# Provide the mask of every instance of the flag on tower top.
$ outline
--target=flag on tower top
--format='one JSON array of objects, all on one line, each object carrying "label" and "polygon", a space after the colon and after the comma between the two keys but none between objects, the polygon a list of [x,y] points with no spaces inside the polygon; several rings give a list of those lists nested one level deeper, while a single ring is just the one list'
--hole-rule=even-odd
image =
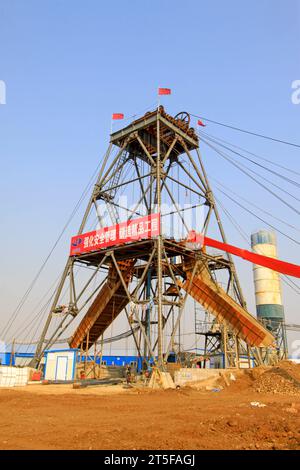
[{"label": "flag on tower top", "polygon": [[112,119],[115,120],[124,119],[124,114],[122,113],[113,113],[112,115]]},{"label": "flag on tower top", "polygon": [[158,94],[161,95],[170,95],[171,93],[171,89],[169,88],[158,88]]},{"label": "flag on tower top", "polygon": [[198,125],[203,127],[207,127],[206,126],[201,120],[198,120]]}]

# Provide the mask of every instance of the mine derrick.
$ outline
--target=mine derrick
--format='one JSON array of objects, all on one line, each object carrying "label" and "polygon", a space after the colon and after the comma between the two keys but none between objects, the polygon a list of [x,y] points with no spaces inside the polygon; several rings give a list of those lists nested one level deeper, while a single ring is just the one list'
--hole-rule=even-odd
[{"label": "mine derrick", "polygon": [[[187,243],[190,231],[196,229],[199,233],[208,234],[213,220],[222,240],[226,243],[226,237],[200,153],[198,134],[191,125],[189,113],[181,112],[172,118],[161,106],[111,134],[109,147],[104,159],[77,235],[72,238],[70,253],[34,358],[33,363],[39,363],[45,349],[49,349],[65,331],[71,329],[70,347],[88,350],[104,334],[117,317],[125,313],[131,329],[133,322],[139,330],[141,341],[136,334],[136,328],[132,329],[135,343],[139,355],[163,369],[173,346],[183,314],[189,315],[188,298],[192,297],[217,319],[227,331],[227,339],[223,346],[231,358],[231,366],[238,366],[238,350],[229,346],[232,338],[244,344],[247,355],[251,355],[251,348],[270,347],[274,339],[271,333],[247,311],[246,304],[231,254],[208,253],[202,246],[193,246]],[[68,287],[69,301],[58,326],[52,326],[53,313],[61,306],[62,292]],[[88,268],[91,273],[90,278],[80,282],[75,275],[75,268]],[[124,214],[123,202],[120,197],[121,193],[130,199]],[[98,225],[90,228],[87,222],[95,217]],[[226,289],[220,287],[219,276],[225,279]],[[188,208],[183,207],[183,201],[189,201]],[[104,211],[108,214],[109,220],[104,220]],[[202,216],[201,221],[197,215],[200,208]],[[189,210],[190,218],[185,217]],[[46,333],[49,339],[45,344]]]}]

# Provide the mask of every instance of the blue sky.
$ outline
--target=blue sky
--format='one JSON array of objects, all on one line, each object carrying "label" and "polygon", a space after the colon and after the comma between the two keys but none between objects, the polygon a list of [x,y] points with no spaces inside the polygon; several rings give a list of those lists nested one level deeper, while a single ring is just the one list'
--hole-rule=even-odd
[{"label": "blue sky", "polygon": [[[5,81],[7,90],[6,105],[0,105],[0,149],[1,244],[4,248],[1,259],[1,326],[9,316],[51,247],[108,145],[111,112],[124,112],[127,117],[139,113],[156,102],[156,90],[159,85],[172,88],[172,96],[164,98],[163,103],[170,114],[183,110],[286,140],[299,142],[300,105],[294,105],[291,100],[291,82],[300,78],[299,56],[300,1],[283,2],[275,0],[250,1],[218,1],[138,0],[109,2],[88,0],[84,2],[74,1],[0,0],[0,79]],[[203,146],[203,155],[209,173],[256,203],[300,227],[299,216],[269,196]],[[208,124],[206,131],[294,169],[300,171],[299,150],[241,134]],[[73,221],[28,304],[28,311],[38,300],[63,267],[71,234],[76,232],[79,218]],[[260,223],[224,199],[224,203],[248,234],[261,227]],[[299,264],[300,252],[296,245],[278,236],[280,257]],[[288,322],[299,322],[297,309],[298,296],[283,288]],[[238,262],[250,306],[254,308],[251,265]],[[224,221],[229,241],[243,246],[243,240],[228,221]]]}]

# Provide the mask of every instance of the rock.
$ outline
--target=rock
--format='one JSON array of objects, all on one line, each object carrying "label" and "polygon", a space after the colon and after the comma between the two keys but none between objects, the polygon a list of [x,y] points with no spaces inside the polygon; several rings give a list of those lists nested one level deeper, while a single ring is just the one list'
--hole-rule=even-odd
[{"label": "rock", "polygon": [[235,420],[229,420],[227,423],[228,426],[232,427],[236,427],[238,424],[239,423]]},{"label": "rock", "polygon": [[298,410],[297,409],[293,407],[288,407],[290,408],[285,408],[285,411],[292,414],[297,414],[298,412]]}]

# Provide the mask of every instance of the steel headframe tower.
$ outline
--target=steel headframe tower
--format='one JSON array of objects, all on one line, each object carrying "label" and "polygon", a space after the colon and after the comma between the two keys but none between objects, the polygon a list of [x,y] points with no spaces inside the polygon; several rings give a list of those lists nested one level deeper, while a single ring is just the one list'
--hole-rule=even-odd
[{"label": "steel headframe tower", "polygon": [[[194,276],[204,259],[212,280],[217,283],[219,273],[226,277],[227,292],[232,291],[238,305],[245,307],[245,302],[231,255],[215,256],[208,255],[203,249],[197,255],[178,239],[185,239],[195,223],[196,212],[200,207],[203,212],[202,225],[195,228],[205,235],[213,220],[224,242],[226,238],[200,153],[198,136],[190,124],[190,117],[185,111],[172,118],[161,106],[110,135],[110,143],[78,231],[82,235],[90,230],[89,222],[94,216],[99,227],[117,224],[125,219],[132,219],[153,213],[160,213],[162,226],[158,236],[124,245],[118,245],[92,252],[69,257],[54,297],[50,312],[40,338],[32,365],[39,364],[45,350],[50,348],[63,335],[70,331],[72,322],[77,323],[77,328],[69,342],[70,346],[88,350],[103,334],[106,329],[121,312],[125,312],[139,353],[147,363],[151,357],[159,367],[163,368],[174,342],[188,296],[187,290],[183,295],[178,278],[186,279],[185,270],[188,263],[183,261],[192,257],[190,261],[191,269],[188,283],[192,283]],[[75,268],[91,268],[89,278],[79,282],[78,276],[74,273]],[[166,341],[166,324],[171,330],[170,340]],[[53,317],[60,315],[59,324],[54,327]],[[125,208],[120,193],[128,198]],[[164,222],[169,217],[169,229],[165,229]],[[66,288],[68,292],[68,300],[63,300]],[[101,283],[97,278],[102,273]]]}]

